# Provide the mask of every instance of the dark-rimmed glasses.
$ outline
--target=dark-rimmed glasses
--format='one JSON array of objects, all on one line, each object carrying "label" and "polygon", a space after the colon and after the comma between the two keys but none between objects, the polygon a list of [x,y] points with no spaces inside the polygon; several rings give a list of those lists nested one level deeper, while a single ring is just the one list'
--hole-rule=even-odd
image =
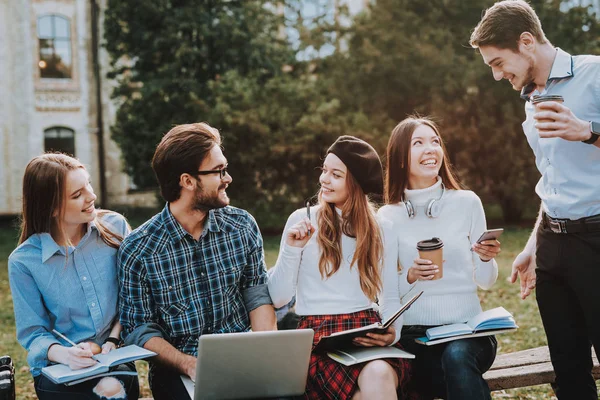
[{"label": "dark-rimmed glasses", "polygon": [[225,177],[228,173],[228,168],[226,167],[221,169],[215,170],[189,172],[190,175],[203,175],[218,174],[220,175],[220,179],[224,179]]}]

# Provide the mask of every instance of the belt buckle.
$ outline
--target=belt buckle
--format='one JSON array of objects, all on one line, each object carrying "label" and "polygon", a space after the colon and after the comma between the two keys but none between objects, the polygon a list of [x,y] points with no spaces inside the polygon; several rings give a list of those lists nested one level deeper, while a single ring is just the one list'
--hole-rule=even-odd
[{"label": "belt buckle", "polygon": [[567,233],[566,226],[566,221],[562,220],[554,220],[550,218],[547,219],[547,220],[550,230],[555,233]]}]

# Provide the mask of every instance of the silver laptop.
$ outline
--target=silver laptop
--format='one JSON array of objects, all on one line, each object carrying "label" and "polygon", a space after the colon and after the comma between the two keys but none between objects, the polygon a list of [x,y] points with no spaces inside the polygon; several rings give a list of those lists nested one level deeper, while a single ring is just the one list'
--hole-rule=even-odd
[{"label": "silver laptop", "polygon": [[[239,399],[262,398],[299,395],[304,394],[314,332],[310,329],[270,331],[203,335],[199,339],[196,377],[193,400],[213,399]],[[191,390],[191,380],[188,379],[187,385]]]}]

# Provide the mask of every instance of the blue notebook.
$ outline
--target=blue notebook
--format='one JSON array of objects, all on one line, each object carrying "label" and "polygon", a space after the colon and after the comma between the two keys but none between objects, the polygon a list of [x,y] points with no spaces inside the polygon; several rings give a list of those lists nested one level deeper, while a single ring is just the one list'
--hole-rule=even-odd
[{"label": "blue notebook", "polygon": [[417,343],[428,345],[432,345],[469,337],[486,336],[516,330],[518,327],[512,315],[501,306],[496,308],[482,312],[465,323],[445,325],[426,330],[426,337],[415,339]]}]

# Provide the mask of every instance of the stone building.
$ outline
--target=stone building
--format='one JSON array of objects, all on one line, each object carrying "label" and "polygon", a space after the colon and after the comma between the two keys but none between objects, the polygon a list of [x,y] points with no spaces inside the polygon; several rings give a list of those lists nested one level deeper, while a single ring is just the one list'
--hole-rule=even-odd
[{"label": "stone building", "polygon": [[26,165],[31,158],[50,150],[63,151],[74,155],[88,167],[100,204],[110,206],[135,203],[147,205],[153,201],[153,196],[130,195],[131,181],[122,171],[119,149],[110,138],[110,126],[114,119],[117,106],[110,100],[111,82],[106,79],[108,55],[97,43],[102,36],[102,18],[106,0],[0,0],[0,215],[20,213],[22,176]]},{"label": "stone building", "polygon": [[[72,154],[87,166],[100,204],[109,208],[121,205],[153,205],[156,200],[154,194],[132,191],[131,179],[123,173],[119,149],[110,138],[110,126],[114,122],[117,106],[110,98],[113,83],[106,78],[109,62],[108,53],[98,44],[103,36],[103,11],[108,0],[0,0],[0,215],[19,214],[21,207],[21,188],[24,169],[30,159],[46,151],[55,150]],[[345,3],[354,14],[367,5],[370,0],[309,0],[302,11],[308,17],[319,10],[336,8]]]}]

